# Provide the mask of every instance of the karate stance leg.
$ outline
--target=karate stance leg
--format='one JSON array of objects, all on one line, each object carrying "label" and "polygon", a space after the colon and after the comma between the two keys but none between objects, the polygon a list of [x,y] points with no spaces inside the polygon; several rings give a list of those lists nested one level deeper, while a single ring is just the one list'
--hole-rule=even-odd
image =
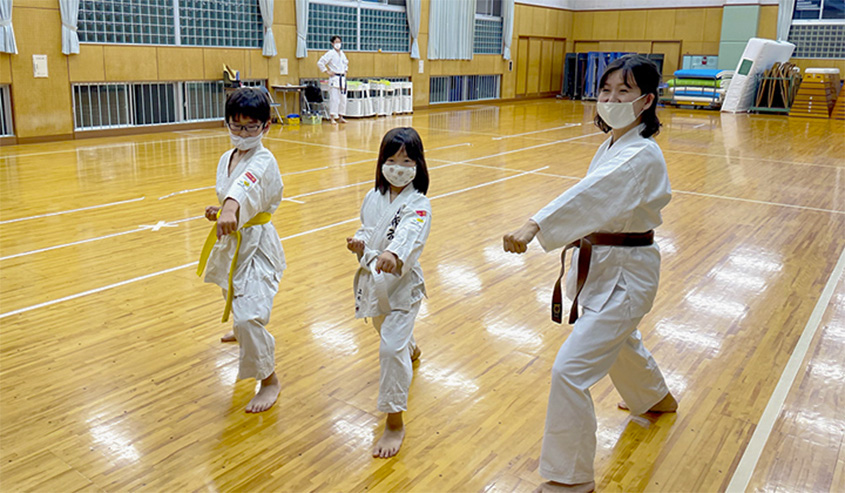
[{"label": "karate stance leg", "polygon": [[231,315],[234,321],[234,334],[239,344],[239,379],[253,378],[261,382],[259,390],[247,406],[246,412],[261,412],[270,408],[275,402],[280,390],[280,384],[275,373],[275,338],[264,328],[269,321],[274,297],[278,288],[278,281],[272,276],[249,280],[245,283],[243,294],[234,296]]},{"label": "karate stance leg", "polygon": [[[604,307],[598,312],[585,308],[582,315],[574,325],[572,333],[563,344],[553,365],[552,379],[540,465],[540,475],[557,483],[590,485],[594,479],[594,460],[596,448],[596,417],[589,388],[609,372],[616,362],[621,350],[635,331],[641,317],[629,317],[630,310],[624,287],[616,287]],[[648,385],[657,387],[656,378],[651,378]],[[626,394],[633,395],[632,389],[626,388]]]},{"label": "karate stance leg", "polygon": [[412,357],[419,354],[413,336],[414,321],[420,307],[419,301],[408,312],[394,311],[387,315],[372,318],[374,325],[380,335],[379,359],[380,363],[380,378],[378,404],[377,409],[388,414],[384,433],[377,443],[373,452],[373,456],[386,458],[394,455],[398,452],[404,437],[404,425],[401,413],[407,409],[408,394],[413,375]]},{"label": "karate stance leg", "polygon": [[[677,404],[670,395],[663,376],[656,362],[649,351],[642,345],[641,333],[635,329],[622,346],[615,362],[608,373],[615,387],[622,397],[628,409],[634,414],[641,414],[648,411],[668,395],[676,408]],[[661,411],[674,410],[676,409],[654,409]]]}]

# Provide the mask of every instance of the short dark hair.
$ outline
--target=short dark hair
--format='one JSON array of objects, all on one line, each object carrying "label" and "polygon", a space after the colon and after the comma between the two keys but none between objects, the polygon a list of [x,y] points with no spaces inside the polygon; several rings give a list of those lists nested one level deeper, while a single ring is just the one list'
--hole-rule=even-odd
[{"label": "short dark hair", "polygon": [[[651,93],[654,97],[653,104],[642,113],[642,122],[646,125],[641,133],[642,137],[646,138],[659,134],[661,124],[656,113],[658,98],[658,89],[661,79],[661,75],[656,64],[644,56],[638,55],[627,55],[610,63],[606,68],[599,81],[599,88],[603,87],[610,74],[618,70],[622,70],[623,79],[628,87],[632,87],[629,82],[634,82],[643,95]],[[597,112],[594,121],[595,125],[605,133],[610,131],[611,127],[604,122]]]},{"label": "short dark hair", "polygon": [[412,127],[399,127],[388,131],[383,138],[380,146],[374,187],[384,194],[390,189],[390,184],[383,175],[382,166],[388,159],[404,148],[408,157],[416,163],[416,175],[412,183],[415,189],[423,194],[427,193],[429,186],[429,176],[424,154],[423,143],[418,133]]},{"label": "short dark hair", "polygon": [[329,42],[333,44],[336,39],[338,40],[342,40],[340,36],[336,35],[332,35]]},{"label": "short dark hair", "polygon": [[249,87],[241,87],[234,91],[228,96],[225,107],[225,118],[227,123],[234,117],[242,116],[249,117],[264,123],[270,121],[271,109],[268,93]]}]

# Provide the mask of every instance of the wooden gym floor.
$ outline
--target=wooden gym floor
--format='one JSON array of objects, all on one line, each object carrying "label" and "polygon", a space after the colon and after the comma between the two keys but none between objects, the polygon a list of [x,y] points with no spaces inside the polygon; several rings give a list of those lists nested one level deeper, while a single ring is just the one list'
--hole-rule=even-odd
[{"label": "wooden gym floor", "polygon": [[[547,308],[559,258],[533,244],[525,257],[502,253],[501,237],[582,177],[603,136],[590,124],[594,105],[578,101],[536,100],[420,111],[413,115],[354,121],[345,126],[273,127],[264,143],[278,157],[287,197],[273,217],[289,261],[268,327],[277,339],[277,366],[283,389],[275,408],[255,416],[242,412],[253,391],[253,381],[235,382],[238,346],[217,342],[229,326],[218,322],[223,306],[218,289],[196,278],[194,264],[209,227],[201,213],[212,202],[216,163],[230,143],[224,128],[5,147],[0,151],[0,477],[3,491],[530,491],[542,480],[537,471],[552,361],[570,329],[550,322]],[[607,378],[593,388],[598,419],[597,488],[602,491],[824,491],[845,491],[845,279],[845,129],[843,122],[663,109],[664,132],[657,138],[665,154],[675,194],[657,234],[663,257],[661,285],[655,307],[639,327],[681,404],[677,415],[632,416],[615,408],[618,397]],[[423,353],[412,384],[405,443],[396,459],[374,460],[369,451],[384,422],[375,409],[378,379],[377,338],[372,326],[353,319],[352,278],[356,265],[343,240],[357,229],[359,205],[371,184],[380,136],[394,126],[415,126],[424,138],[432,181],[433,230],[421,260],[430,294],[414,331]]]}]

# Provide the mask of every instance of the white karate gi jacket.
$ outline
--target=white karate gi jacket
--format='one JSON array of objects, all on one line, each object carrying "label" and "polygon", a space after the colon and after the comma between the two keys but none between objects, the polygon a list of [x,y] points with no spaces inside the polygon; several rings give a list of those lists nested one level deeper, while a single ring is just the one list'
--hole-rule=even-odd
[{"label": "white karate gi jacket", "polygon": [[[653,138],[644,138],[639,134],[645,126],[641,125],[628,132],[611,146],[610,138],[601,145],[593,159],[585,177],[546,206],[532,218],[541,228],[536,238],[546,252],[562,247],[593,232],[626,233],[646,232],[662,224],[660,211],[671,200],[671,190],[665,161],[658,145]],[[660,253],[656,243],[646,247],[593,246],[589,275],[579,298],[580,305],[596,311],[602,310],[616,285],[624,285],[631,301],[631,317],[643,316],[651,309],[659,281]],[[574,249],[574,255],[566,278],[567,296],[573,300],[576,290],[578,249]]]},{"label": "white karate gi jacket", "polygon": [[[217,170],[216,193],[221,206],[227,198],[232,198],[239,203],[238,227],[242,235],[238,260],[233,277],[233,289],[236,296],[242,293],[245,280],[248,275],[275,276],[278,283],[286,266],[284,254],[278,234],[272,222],[244,228],[244,224],[261,212],[274,213],[282,200],[283,184],[277,163],[272,153],[260,145],[247,153],[229,176],[228,169],[233,150],[228,151],[221,156]],[[215,244],[208,260],[205,282],[214,283],[227,291],[231,261],[237,247],[237,241],[234,234],[222,236]]]},{"label": "white karate gi jacket", "polygon": [[[347,75],[349,62],[344,52],[331,49],[323,55],[317,63],[321,72],[326,72],[327,69],[335,74]],[[341,87],[341,78],[337,75],[328,78],[330,87]]]},{"label": "white karate gi jacket", "polygon": [[[430,232],[431,210],[430,201],[410,184],[390,203],[390,191],[383,194],[374,188],[367,193],[361,207],[361,227],[353,237],[365,241],[364,253],[358,256],[360,266],[355,275],[354,286],[356,305],[356,319],[386,315],[395,310],[407,311],[426,295],[423,273],[418,260]],[[376,273],[377,257],[385,251],[390,251],[396,254],[402,264],[401,272],[397,274]]]}]

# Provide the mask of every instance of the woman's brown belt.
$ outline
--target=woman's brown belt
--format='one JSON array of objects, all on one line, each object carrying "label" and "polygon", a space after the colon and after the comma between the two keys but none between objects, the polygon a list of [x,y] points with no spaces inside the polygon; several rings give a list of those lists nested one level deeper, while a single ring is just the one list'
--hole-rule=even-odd
[{"label": "woman's brown belt", "polygon": [[566,246],[561,253],[561,268],[560,275],[556,282],[553,293],[551,319],[557,323],[561,323],[562,301],[562,294],[561,283],[564,276],[567,250],[571,248],[579,248],[579,253],[577,273],[576,293],[570,310],[569,323],[573,325],[578,318],[578,298],[584,286],[589,273],[592,250],[592,246],[611,246],[634,247],[648,246],[654,244],[654,230],[641,233],[594,233],[584,237]]}]

